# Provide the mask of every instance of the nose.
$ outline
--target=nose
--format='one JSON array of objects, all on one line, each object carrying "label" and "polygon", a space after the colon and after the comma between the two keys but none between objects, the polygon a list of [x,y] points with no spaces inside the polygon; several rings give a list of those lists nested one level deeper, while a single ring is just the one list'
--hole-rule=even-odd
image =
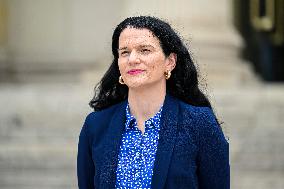
[{"label": "nose", "polygon": [[139,55],[134,49],[133,52],[132,50],[128,59],[128,63],[131,64],[135,64],[140,63]]}]

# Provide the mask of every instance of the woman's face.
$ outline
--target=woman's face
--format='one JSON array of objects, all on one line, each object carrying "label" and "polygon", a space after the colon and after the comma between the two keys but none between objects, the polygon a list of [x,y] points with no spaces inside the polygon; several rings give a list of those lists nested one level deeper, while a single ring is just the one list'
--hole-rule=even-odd
[{"label": "woman's face", "polygon": [[118,60],[118,64],[121,75],[126,85],[130,88],[135,88],[159,85],[165,85],[166,82],[164,73],[168,70],[172,70],[175,66],[176,59],[176,55],[172,53],[167,58],[164,54],[159,42],[159,39],[153,35],[151,31],[147,29],[138,29],[130,27],[126,27],[121,33],[119,39],[119,47],[118,52],[119,56]]}]

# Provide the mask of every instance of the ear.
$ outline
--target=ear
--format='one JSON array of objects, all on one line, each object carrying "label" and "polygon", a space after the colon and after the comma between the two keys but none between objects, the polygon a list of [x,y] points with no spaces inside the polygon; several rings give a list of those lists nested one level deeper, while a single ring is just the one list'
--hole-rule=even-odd
[{"label": "ear", "polygon": [[175,68],[177,59],[177,55],[175,53],[171,53],[167,58],[166,65],[166,70],[170,70],[171,71]]}]

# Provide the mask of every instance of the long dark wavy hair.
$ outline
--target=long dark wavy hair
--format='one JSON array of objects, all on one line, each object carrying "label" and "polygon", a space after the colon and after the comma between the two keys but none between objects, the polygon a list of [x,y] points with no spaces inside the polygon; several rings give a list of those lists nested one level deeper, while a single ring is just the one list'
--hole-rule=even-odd
[{"label": "long dark wavy hair", "polygon": [[177,57],[176,65],[172,72],[170,79],[167,80],[166,87],[167,93],[189,104],[196,106],[204,106],[212,108],[208,99],[199,88],[198,73],[191,56],[187,48],[177,33],[172,28],[169,24],[157,18],[149,16],[140,16],[136,17],[130,17],[121,22],[115,29],[112,38],[112,47],[113,61],[109,68],[99,83],[95,86],[95,95],[89,104],[95,111],[103,109],[127,99],[128,95],[128,86],[119,84],[118,80],[120,75],[118,64],[118,57],[119,37],[121,33],[125,28],[130,27],[141,29],[148,29],[158,38],[162,49],[166,57],[170,55],[170,53],[175,53]]}]

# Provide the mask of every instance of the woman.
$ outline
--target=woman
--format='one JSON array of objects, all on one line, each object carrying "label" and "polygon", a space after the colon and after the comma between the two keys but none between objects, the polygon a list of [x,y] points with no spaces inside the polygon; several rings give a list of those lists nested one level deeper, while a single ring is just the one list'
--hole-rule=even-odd
[{"label": "woman", "polygon": [[88,115],[81,131],[79,140],[77,165],[78,183],[80,189],[103,188],[152,188],[156,189],[165,188],[179,189],[183,188],[196,189],[229,189],[229,145],[225,138],[212,110],[210,103],[198,87],[197,71],[187,49],[170,25],[159,19],[147,16],[140,16],[127,18],[117,26],[113,33],[112,44],[113,61],[110,67],[96,88],[96,93],[89,105],[96,110]]}]

